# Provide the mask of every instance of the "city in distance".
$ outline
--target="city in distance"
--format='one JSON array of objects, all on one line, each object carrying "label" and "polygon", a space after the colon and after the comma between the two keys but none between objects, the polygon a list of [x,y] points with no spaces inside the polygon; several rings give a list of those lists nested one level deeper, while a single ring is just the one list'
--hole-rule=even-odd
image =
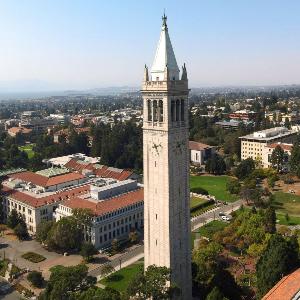
[{"label": "city in distance", "polygon": [[209,3],[166,1],[166,11],[157,0],[150,7],[136,1],[125,3],[72,3],[55,1],[42,4],[34,0],[26,5],[13,1],[1,3],[0,10],[5,12],[0,23],[7,31],[2,35],[0,82],[0,294],[3,299],[59,299],[64,300],[113,299],[174,299],[179,300],[300,299],[300,112],[299,57],[295,50],[300,48],[295,33],[300,26],[296,13],[300,6],[295,0],[284,5],[278,1],[262,3],[256,0],[248,4],[235,1],[225,4],[215,1]]}]

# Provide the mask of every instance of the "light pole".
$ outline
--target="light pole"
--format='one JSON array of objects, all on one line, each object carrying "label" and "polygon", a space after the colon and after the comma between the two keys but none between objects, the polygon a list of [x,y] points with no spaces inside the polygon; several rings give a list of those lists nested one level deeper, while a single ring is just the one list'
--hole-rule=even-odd
[{"label": "light pole", "polygon": [[122,259],[120,257],[119,261],[119,265],[121,271],[121,265]]}]

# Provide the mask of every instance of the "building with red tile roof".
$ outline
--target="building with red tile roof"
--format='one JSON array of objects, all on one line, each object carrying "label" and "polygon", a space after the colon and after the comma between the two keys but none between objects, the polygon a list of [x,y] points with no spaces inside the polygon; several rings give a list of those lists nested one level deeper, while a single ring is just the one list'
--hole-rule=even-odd
[{"label": "building with red tile roof", "polygon": [[263,300],[299,300],[300,298],[300,268],[288,275],[283,277],[262,299]]},{"label": "building with red tile roof", "polygon": [[197,165],[204,165],[209,158],[215,153],[216,147],[212,146],[202,143],[193,141],[189,141],[190,159],[191,163]]}]

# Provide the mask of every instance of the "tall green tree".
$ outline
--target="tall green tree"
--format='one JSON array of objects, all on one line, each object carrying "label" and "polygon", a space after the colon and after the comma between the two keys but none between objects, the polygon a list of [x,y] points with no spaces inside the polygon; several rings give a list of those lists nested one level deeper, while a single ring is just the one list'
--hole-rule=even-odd
[{"label": "tall green tree", "polygon": [[237,167],[234,173],[237,178],[242,180],[246,178],[255,168],[255,163],[253,159],[252,158],[248,158],[246,159],[241,161],[241,162]]},{"label": "tall green tree", "polygon": [[265,212],[265,226],[266,232],[267,232],[272,234],[276,232],[276,215],[275,211],[273,207],[268,207]]},{"label": "tall green tree", "polygon": [[258,296],[260,298],[268,292],[281,278],[289,273],[295,269],[299,267],[299,246],[296,237],[289,238],[285,238],[278,234],[276,234],[271,237],[265,250],[262,254],[256,265],[257,280]]},{"label": "tall green tree", "polygon": [[70,267],[58,266],[51,268],[51,273],[50,278],[44,291],[39,297],[40,300],[66,300],[75,299],[76,294],[87,290],[91,287],[96,283],[96,278],[88,276],[88,269],[86,265],[79,265]]},{"label": "tall green tree", "polygon": [[132,280],[128,286],[126,293],[130,297],[134,296],[138,298],[135,299],[151,299],[155,300],[170,299],[174,293],[178,293],[180,292],[177,287],[170,285],[169,287],[167,283],[170,281],[170,269],[163,267],[158,267],[153,265],[148,267],[144,274],[142,268],[140,271]]},{"label": "tall green tree", "polygon": [[284,151],[280,145],[277,145],[275,149],[273,151],[271,155],[270,161],[272,165],[272,167],[276,169],[277,171],[278,172],[282,170],[284,162],[285,155]]}]

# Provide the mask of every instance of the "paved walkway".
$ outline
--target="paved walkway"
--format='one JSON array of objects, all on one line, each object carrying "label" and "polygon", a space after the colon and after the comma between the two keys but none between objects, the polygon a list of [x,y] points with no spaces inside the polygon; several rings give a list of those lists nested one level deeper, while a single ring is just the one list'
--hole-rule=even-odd
[{"label": "paved walkway", "polygon": [[[197,229],[214,220],[219,219],[219,213],[222,212],[226,214],[230,214],[230,213],[239,209],[243,203],[242,199],[234,202],[227,205],[223,205],[215,208],[205,213],[191,219],[191,227],[192,231]],[[140,259],[144,257],[144,246],[138,246],[133,250],[129,251],[117,258],[113,259],[109,262],[116,270],[120,270],[120,269],[132,264]],[[97,280],[101,279],[101,269],[104,264],[92,270],[88,273],[92,276],[97,277]]]}]

